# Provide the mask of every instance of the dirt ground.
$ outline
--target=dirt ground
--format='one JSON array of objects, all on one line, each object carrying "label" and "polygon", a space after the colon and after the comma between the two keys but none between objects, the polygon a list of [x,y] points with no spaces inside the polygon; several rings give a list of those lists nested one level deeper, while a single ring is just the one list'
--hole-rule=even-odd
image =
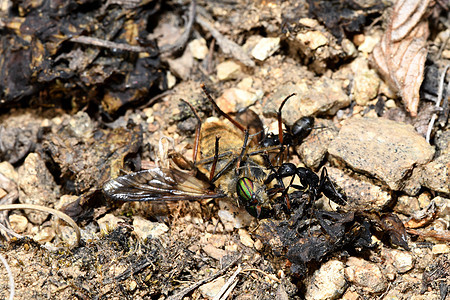
[{"label": "dirt ground", "polygon": [[[0,252],[3,264],[0,268],[0,299],[9,299],[13,280],[16,299],[449,299],[450,269],[450,135],[448,117],[450,43],[448,23],[449,5],[443,1],[417,1],[417,8],[401,7],[390,1],[233,1],[145,1],[141,3],[116,1],[20,2],[0,1],[0,47],[0,179]],[[301,117],[311,117],[314,123],[304,138],[295,137],[281,152],[280,147],[263,147],[260,142],[243,142],[246,134],[230,123],[210,104],[208,93],[222,110],[245,125],[238,112],[256,112],[248,138],[255,141],[261,132],[278,134],[278,113],[284,99],[294,93],[281,109],[286,142]],[[251,177],[257,186],[256,172],[263,172],[263,179],[258,181],[271,200],[259,206],[238,199],[239,177]],[[216,180],[209,177],[213,159],[216,140],[220,134],[216,172],[235,158],[232,167]],[[299,171],[310,171],[302,180],[294,176],[276,177],[283,163],[291,162]],[[192,165],[198,117],[203,128],[197,165]],[[74,219],[81,232],[51,211],[39,212],[33,205],[59,210]],[[406,35],[393,40],[399,19],[411,20]],[[215,121],[221,124],[206,138]],[[269,156],[270,165],[261,153]]]}]

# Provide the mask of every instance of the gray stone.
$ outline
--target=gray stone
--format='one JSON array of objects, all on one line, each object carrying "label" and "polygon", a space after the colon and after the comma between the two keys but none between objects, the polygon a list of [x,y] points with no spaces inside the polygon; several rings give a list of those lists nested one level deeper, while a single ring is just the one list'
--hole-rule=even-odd
[{"label": "gray stone", "polygon": [[323,77],[313,83],[307,80],[294,84],[289,84],[282,86],[270,97],[268,102],[263,108],[263,114],[267,117],[276,117],[277,112],[282,101],[290,94],[295,93],[297,94],[288,100],[283,109],[283,119],[286,124],[291,125],[300,118],[304,116],[319,115],[325,115],[323,114],[334,115],[341,108],[348,106],[350,103],[350,99],[343,89],[340,81],[336,80],[332,80],[326,77]]},{"label": "gray stone", "polygon": [[435,150],[426,142],[424,138],[417,133],[412,126],[380,118],[354,118],[349,120],[341,129],[338,136],[331,144],[328,150],[329,154],[335,158],[344,162],[353,169],[359,172],[365,173],[375,177],[388,185],[391,190],[402,190],[405,180],[411,173],[415,166],[426,165],[432,158]]},{"label": "gray stone", "polygon": [[347,285],[344,274],[344,265],[342,262],[335,260],[331,260],[321,266],[319,270],[315,271],[313,276],[307,286],[307,290],[306,292],[305,299],[310,300],[314,299],[321,300],[321,299],[326,300],[336,299],[340,297],[344,292]]},{"label": "gray stone", "polygon": [[325,157],[329,145],[332,141],[338,134],[338,130],[332,121],[329,120],[316,118],[315,121],[314,127],[319,129],[314,129],[308,137],[298,146],[296,148],[297,153],[299,154],[303,162],[310,168],[316,169],[321,164]]},{"label": "gray stone", "polygon": [[432,190],[450,195],[450,153],[439,156],[437,159],[436,159],[424,166],[421,177],[423,186],[424,186]]},{"label": "gray stone", "polygon": [[158,237],[163,234],[169,230],[168,226],[163,223],[153,222],[150,221],[138,216],[134,216],[133,218],[133,222],[134,232],[143,240],[149,239],[150,238],[154,238]]},{"label": "gray stone", "polygon": [[276,52],[280,47],[280,38],[276,37],[278,38],[262,38],[256,45],[251,52],[251,55],[255,58],[261,61],[263,61]]},{"label": "gray stone", "polygon": [[366,70],[355,73],[354,82],[352,89],[352,93],[357,104],[363,106],[367,105],[369,101],[375,98],[378,94],[378,89],[380,85],[380,79],[374,70]]},{"label": "gray stone", "polygon": [[222,81],[227,80],[234,79],[238,77],[241,73],[241,66],[235,62],[231,60],[228,60],[217,65],[217,78]]},{"label": "gray stone", "polygon": [[[56,184],[51,173],[47,170],[45,163],[37,153],[30,153],[26,158],[23,165],[18,170],[19,200],[22,203],[39,205],[49,207],[53,207],[59,194],[59,188]],[[29,221],[35,224],[40,224],[47,218],[48,214],[29,210],[25,211]]]},{"label": "gray stone", "polygon": [[373,184],[367,181],[359,180],[347,175],[342,171],[336,168],[331,167],[327,167],[328,173],[331,180],[345,192],[348,199],[348,203],[352,206],[362,210],[371,209],[375,209],[379,210],[385,208],[392,200],[391,194],[380,187]]},{"label": "gray stone", "polygon": [[347,266],[345,269],[345,275],[348,281],[352,282],[356,285],[361,287],[365,290],[370,293],[380,293],[385,291],[387,287],[387,279],[383,274],[380,268],[374,263],[368,262],[363,259],[354,257],[349,257],[347,261]]}]

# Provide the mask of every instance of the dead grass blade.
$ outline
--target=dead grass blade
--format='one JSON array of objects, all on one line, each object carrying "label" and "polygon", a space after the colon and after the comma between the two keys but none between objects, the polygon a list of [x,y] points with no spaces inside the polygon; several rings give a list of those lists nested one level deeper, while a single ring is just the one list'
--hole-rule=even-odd
[{"label": "dead grass blade", "polygon": [[9,204],[7,205],[0,205],[0,211],[6,210],[21,209],[28,209],[40,211],[52,214],[67,222],[75,231],[76,235],[76,241],[74,245],[71,246],[76,247],[79,245],[81,236],[79,227],[78,226],[68,215],[60,211],[50,208],[44,206],[29,204]]}]

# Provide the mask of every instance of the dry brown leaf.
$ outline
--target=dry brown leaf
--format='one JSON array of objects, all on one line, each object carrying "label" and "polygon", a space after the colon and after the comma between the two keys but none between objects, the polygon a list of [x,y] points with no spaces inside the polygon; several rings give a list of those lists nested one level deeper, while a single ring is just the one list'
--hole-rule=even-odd
[{"label": "dry brown leaf", "polygon": [[422,81],[423,81],[425,62],[427,54],[426,41],[429,35],[428,24],[426,18],[430,0],[399,0],[395,5],[392,12],[390,22],[386,31],[380,42],[373,50],[372,59],[375,65],[378,70],[390,84],[392,88],[396,89],[402,98],[406,108],[412,116],[416,116],[420,97],[419,92]]}]

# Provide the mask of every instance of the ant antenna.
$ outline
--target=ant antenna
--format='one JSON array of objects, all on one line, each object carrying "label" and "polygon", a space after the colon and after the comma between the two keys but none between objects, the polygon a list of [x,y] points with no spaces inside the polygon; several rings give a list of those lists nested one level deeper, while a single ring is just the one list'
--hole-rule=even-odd
[{"label": "ant antenna", "polygon": [[279,135],[279,139],[281,146],[283,143],[283,138],[282,121],[282,114],[281,112],[283,107],[287,101],[288,100],[292,97],[296,95],[296,93],[291,93],[293,94],[288,95],[282,102],[280,106],[277,114],[278,124]]}]

